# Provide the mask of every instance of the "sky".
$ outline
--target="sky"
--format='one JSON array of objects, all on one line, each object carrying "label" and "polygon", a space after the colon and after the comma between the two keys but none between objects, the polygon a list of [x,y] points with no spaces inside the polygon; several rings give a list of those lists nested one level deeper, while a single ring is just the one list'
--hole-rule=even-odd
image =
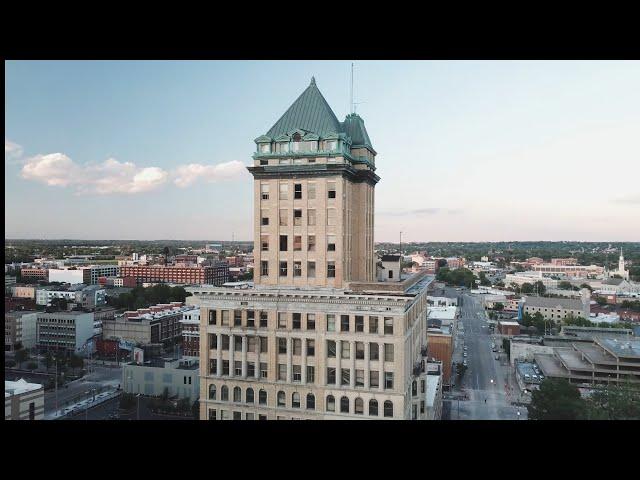
[{"label": "sky", "polygon": [[[377,154],[376,167],[381,180],[375,188],[375,241],[405,241],[640,241],[640,61],[357,61],[354,70],[354,97]],[[312,76],[340,121],[350,112],[350,61],[5,61],[5,238],[253,240],[253,179],[244,166],[251,165],[255,138],[265,133],[309,84]]]}]

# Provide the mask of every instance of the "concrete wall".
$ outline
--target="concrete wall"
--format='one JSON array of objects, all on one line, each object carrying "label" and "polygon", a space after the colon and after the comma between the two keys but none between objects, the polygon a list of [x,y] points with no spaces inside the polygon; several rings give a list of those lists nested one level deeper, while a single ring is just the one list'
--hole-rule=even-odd
[{"label": "concrete wall", "polygon": [[172,367],[168,368],[144,366],[127,364],[123,366],[122,383],[124,391],[128,393],[140,394],[152,396],[159,396],[163,394],[165,388],[168,388],[170,397],[176,395],[180,398],[189,398],[193,401],[198,400],[200,392],[199,374],[199,369],[181,369]]},{"label": "concrete wall", "polygon": [[510,362],[513,367],[516,360],[533,362],[535,354],[553,354],[553,347],[519,342],[510,342]]}]

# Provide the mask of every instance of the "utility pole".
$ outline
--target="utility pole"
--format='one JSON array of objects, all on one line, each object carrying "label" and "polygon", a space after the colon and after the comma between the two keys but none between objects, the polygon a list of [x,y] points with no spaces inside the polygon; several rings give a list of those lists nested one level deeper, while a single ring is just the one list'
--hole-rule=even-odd
[{"label": "utility pole", "polygon": [[55,414],[57,417],[58,413],[58,371],[57,356],[55,359],[55,408],[56,412]]}]

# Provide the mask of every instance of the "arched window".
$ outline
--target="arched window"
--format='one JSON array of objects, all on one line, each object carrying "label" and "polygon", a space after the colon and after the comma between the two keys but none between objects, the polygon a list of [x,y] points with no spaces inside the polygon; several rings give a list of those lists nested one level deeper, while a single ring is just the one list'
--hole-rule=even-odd
[{"label": "arched window", "polygon": [[233,392],[233,401],[236,402],[241,402],[241,391],[240,387],[234,387]]},{"label": "arched window", "polygon": [[212,384],[211,384],[209,388],[209,399],[214,400],[216,399],[216,385]]},{"label": "arched window", "polygon": [[246,403],[254,403],[254,391],[252,388],[248,388],[246,391]]},{"label": "arched window", "polygon": [[375,399],[371,399],[369,402],[369,415],[372,416],[378,416],[378,403]]},{"label": "arched window", "polygon": [[309,393],[306,397],[306,408],[309,410],[315,410],[315,397],[313,394]]},{"label": "arched window", "polygon": [[267,393],[265,390],[261,389],[259,391],[259,404],[262,405],[266,405],[267,403]]},{"label": "arched window", "polygon": [[280,407],[285,407],[286,405],[286,401],[285,392],[281,391],[280,390],[277,394],[277,406]]},{"label": "arched window", "polygon": [[326,411],[331,412],[335,412],[335,399],[333,395],[329,395],[326,399]]},{"label": "arched window", "polygon": [[412,394],[413,396],[417,396],[417,382],[414,380],[412,384]]},{"label": "arched window", "polygon": [[340,400],[340,412],[343,413],[349,413],[349,400],[346,396],[342,396]]},{"label": "arched window", "polygon": [[292,408],[300,408],[300,394],[296,392],[292,394]]},{"label": "arched window", "polygon": [[228,401],[229,399],[229,391],[227,386],[225,385],[224,384],[221,388],[221,400],[224,401]]},{"label": "arched window", "polygon": [[384,404],[384,417],[393,417],[393,403],[390,401],[385,401]]},{"label": "arched window", "polygon": [[364,403],[362,399],[360,398],[356,398],[355,401],[355,414],[363,414],[364,412]]}]

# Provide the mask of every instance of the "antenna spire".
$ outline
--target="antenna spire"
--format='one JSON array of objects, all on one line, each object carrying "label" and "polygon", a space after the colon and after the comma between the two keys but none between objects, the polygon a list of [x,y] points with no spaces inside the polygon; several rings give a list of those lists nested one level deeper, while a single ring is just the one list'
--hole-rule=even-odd
[{"label": "antenna spire", "polygon": [[351,66],[351,76],[350,97],[350,113],[354,113],[354,100],[353,93],[354,73],[354,64],[352,61]]}]

